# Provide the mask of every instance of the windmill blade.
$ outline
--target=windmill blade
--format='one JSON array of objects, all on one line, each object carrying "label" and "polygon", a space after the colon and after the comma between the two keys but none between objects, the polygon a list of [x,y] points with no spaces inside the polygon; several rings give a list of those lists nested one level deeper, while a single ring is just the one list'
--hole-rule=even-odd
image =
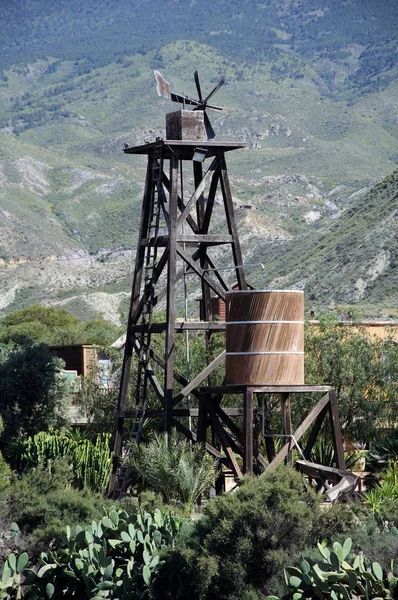
[{"label": "windmill blade", "polygon": [[186,96],[178,94],[171,92],[169,97],[173,102],[177,102],[183,104],[193,105],[193,106],[197,107],[199,106],[199,102]]},{"label": "windmill blade", "polygon": [[201,103],[202,100],[202,94],[199,79],[198,71],[196,70],[195,69],[194,76],[196,87],[198,94],[198,98]]},{"label": "windmill blade", "polygon": [[155,70],[154,73],[155,78],[156,82],[156,87],[158,96],[163,97],[169,99],[171,98],[170,85],[168,81],[163,77],[159,71]]},{"label": "windmill blade", "polygon": [[208,139],[210,140],[214,138],[215,138],[215,132],[211,124],[208,116],[206,112],[204,110],[204,123],[207,136]]},{"label": "windmill blade", "polygon": [[220,81],[217,86],[213,89],[205,99],[205,100],[203,101],[205,105],[211,97],[224,85],[225,81],[225,77],[222,77]]},{"label": "windmill blade", "polygon": [[199,102],[186,96],[174,93],[170,91],[170,85],[168,81],[164,78],[160,72],[155,70],[154,74],[156,82],[158,96],[170,99],[175,102],[183,104],[187,104],[195,106],[199,106]]}]

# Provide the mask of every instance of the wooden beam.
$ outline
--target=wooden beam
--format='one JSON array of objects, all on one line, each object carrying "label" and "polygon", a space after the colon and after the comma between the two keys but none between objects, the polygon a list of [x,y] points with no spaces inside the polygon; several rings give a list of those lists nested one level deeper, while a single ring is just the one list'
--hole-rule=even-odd
[{"label": "wooden beam", "polygon": [[329,397],[330,401],[329,406],[329,415],[331,430],[332,438],[335,454],[336,462],[338,469],[346,470],[345,469],[344,448],[342,434],[340,424],[338,407],[336,393],[335,389],[329,392]]},{"label": "wooden beam", "polygon": [[[196,245],[203,244],[207,246],[211,246],[227,244],[231,244],[233,241],[232,235],[204,234],[177,234],[177,242],[192,245]],[[144,238],[141,242],[141,246],[148,246],[167,247],[169,240],[169,235],[163,235],[155,238]]]},{"label": "wooden beam", "polygon": [[191,267],[191,269],[197,273],[219,297],[224,300],[225,296],[224,290],[221,289],[207,274],[193,259],[192,257],[187,254],[179,244],[177,244],[177,252],[182,259]]},{"label": "wooden beam", "polygon": [[194,207],[197,201],[203,193],[208,179],[210,175],[215,169],[218,163],[218,159],[219,158],[215,157],[204,175],[202,180],[196,188],[193,194],[186,205],[182,213],[179,217],[177,221],[177,227],[180,227],[182,223],[186,220],[191,211]]},{"label": "wooden beam", "polygon": [[[187,220],[187,222],[194,233],[196,233],[199,231],[199,227],[194,219],[191,215],[188,215]],[[162,176],[162,180],[163,184],[168,191],[169,193],[171,188],[170,185],[170,181],[165,173],[163,171]],[[179,195],[178,196],[178,206],[181,212],[183,212],[185,208],[183,201]]]},{"label": "wooden beam", "polygon": [[[226,327],[226,323],[221,321],[175,321],[175,333],[182,333],[186,331],[201,332],[211,331],[212,332],[218,332],[225,331]],[[167,322],[162,322],[160,323],[153,323],[149,326],[145,326],[143,331],[149,330],[150,333],[163,333],[167,328]],[[131,333],[141,332],[143,329],[142,325],[135,325],[131,327]]]},{"label": "wooden beam", "polygon": [[[291,409],[290,394],[285,392],[281,394],[281,407],[282,427],[282,431],[284,435],[288,436],[292,435]],[[290,447],[287,456],[287,464],[292,465],[292,440],[289,436],[288,440]]]},{"label": "wooden beam", "polygon": [[230,385],[213,386],[209,386],[201,388],[202,393],[219,394],[240,394],[244,393],[246,389],[250,389],[254,393],[267,393],[271,394],[287,392],[287,393],[316,392],[327,392],[333,389],[333,386],[323,385],[261,385],[263,386],[256,385],[228,384]]},{"label": "wooden beam", "polygon": [[174,360],[175,310],[176,288],[176,242],[177,230],[176,226],[177,220],[177,205],[179,165],[177,156],[173,155],[170,159],[170,178],[171,186],[169,198],[170,229],[169,242],[167,250],[169,255],[168,259],[167,286],[166,321],[168,326],[166,331],[165,354],[165,372],[164,395],[164,429],[170,432],[172,419],[174,376]]},{"label": "wooden beam", "polygon": [[[330,403],[329,394],[326,394],[311,410],[307,416],[294,433],[294,437],[297,443],[308,428],[315,420],[322,410]],[[288,444],[287,442],[269,464],[266,470],[268,472],[278,466],[287,457],[290,447],[290,439]]]},{"label": "wooden beam", "polygon": [[221,188],[223,197],[229,233],[233,236],[234,241],[232,247],[235,267],[241,267],[236,269],[236,276],[239,289],[245,290],[247,287],[244,271],[242,267],[243,263],[243,259],[235,220],[233,200],[228,177],[224,153],[220,151],[219,155],[219,159],[221,170],[220,174]]},{"label": "wooden beam", "polygon": [[207,405],[208,414],[226,455],[227,455],[230,466],[234,472],[235,476],[241,478],[243,475],[241,470],[238,464],[233,451],[229,440],[215,412],[214,408],[212,404],[208,402]]},{"label": "wooden beam", "polygon": [[225,359],[226,353],[227,352],[223,351],[200,373],[193,379],[175,396],[174,401],[174,405],[180,401],[185,397],[189,395],[192,391],[200,385],[200,383],[210,375]]},{"label": "wooden beam", "polygon": [[213,174],[207,201],[205,212],[201,229],[205,234],[208,231],[213,210],[214,206],[215,198],[216,193],[220,176],[220,169],[221,168],[217,167]]},{"label": "wooden beam", "polygon": [[222,276],[217,268],[216,268],[214,263],[208,255],[207,253],[206,256],[209,267],[213,270],[212,271],[220,283],[222,287],[225,291],[229,291],[229,289],[230,289]]},{"label": "wooden beam", "polygon": [[243,399],[244,415],[244,444],[243,469],[245,474],[253,474],[253,392],[249,389],[245,391]]},{"label": "wooden beam", "polygon": [[323,423],[326,416],[328,412],[328,406],[326,406],[320,413],[317,417],[312,427],[306,446],[303,452],[304,457],[308,460],[310,458],[312,449],[315,443]]},{"label": "wooden beam", "polygon": [[[194,442],[198,442],[196,434],[192,431],[186,427],[180,422],[176,419],[173,419],[173,424],[176,428],[179,431]],[[205,441],[204,447],[205,445],[206,450],[216,458],[220,460],[224,458],[223,454],[210,444]]]}]

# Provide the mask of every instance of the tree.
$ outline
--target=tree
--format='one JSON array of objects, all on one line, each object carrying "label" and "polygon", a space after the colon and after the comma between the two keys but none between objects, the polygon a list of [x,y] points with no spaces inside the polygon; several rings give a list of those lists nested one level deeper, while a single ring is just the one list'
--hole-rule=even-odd
[{"label": "tree", "polygon": [[38,432],[47,430],[50,426],[59,426],[66,422],[66,402],[68,395],[68,384],[59,373],[63,363],[52,354],[49,348],[44,344],[33,344],[26,347],[4,351],[0,354],[0,410],[4,423],[4,439],[8,440],[21,435],[33,435]]},{"label": "tree", "polygon": [[7,344],[12,343],[19,345],[42,342],[50,345],[87,344],[93,344],[106,345],[111,343],[119,336],[119,328],[113,324],[99,317],[91,320],[81,321],[75,316],[62,309],[47,307],[40,305],[32,305],[30,307],[12,312],[2,320],[0,328],[0,341]]},{"label": "tree", "polygon": [[[382,341],[369,335],[363,327],[357,326],[353,327],[343,326],[334,317],[320,320],[319,329],[309,327],[306,332],[306,383],[333,385],[336,389],[342,428],[355,440],[370,440],[376,436],[379,427],[387,428],[397,417],[395,399],[397,390],[398,374],[398,347],[391,337]],[[296,409],[305,411],[306,398],[298,398],[295,402]]]}]

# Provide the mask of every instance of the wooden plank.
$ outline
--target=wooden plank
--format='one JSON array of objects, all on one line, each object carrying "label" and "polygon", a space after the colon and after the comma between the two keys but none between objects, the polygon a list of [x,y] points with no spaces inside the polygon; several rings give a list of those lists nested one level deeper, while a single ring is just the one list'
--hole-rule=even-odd
[{"label": "wooden plank", "polygon": [[213,159],[213,160],[193,194],[186,205],[182,213],[179,217],[177,221],[177,227],[180,227],[184,221],[185,221],[198,200],[203,193],[208,179],[216,167],[217,167],[218,161],[217,157]]},{"label": "wooden plank", "polygon": [[241,470],[238,464],[233,451],[229,440],[216,414],[213,406],[211,403],[207,403],[207,408],[210,419],[220,441],[224,451],[227,456],[229,464],[235,475],[237,477],[241,478],[243,475]]},{"label": "wooden plank", "polygon": [[224,350],[200,373],[193,379],[175,396],[174,403],[175,404],[182,400],[183,398],[187,396],[196,388],[200,385],[200,383],[210,375],[225,359],[226,352]]},{"label": "wooden plank", "polygon": [[170,160],[170,178],[171,186],[169,198],[170,229],[169,242],[167,250],[169,255],[168,259],[167,284],[166,320],[167,324],[165,348],[165,373],[164,396],[164,429],[170,432],[172,420],[174,378],[174,356],[175,314],[176,284],[176,238],[177,232],[176,228],[177,218],[178,172],[179,165],[177,157],[173,155]]},{"label": "wooden plank", "polygon": [[202,393],[219,394],[217,393],[227,394],[242,394],[246,389],[250,389],[254,393],[281,393],[285,392],[290,393],[317,392],[327,392],[333,389],[333,386],[319,385],[293,385],[289,386],[285,385],[266,385],[260,386],[256,385],[230,384],[231,385],[211,386],[201,388]]},{"label": "wooden plank", "polygon": [[[199,231],[199,227],[194,219],[191,215],[188,215],[187,220],[187,222],[194,233],[196,233]],[[163,171],[162,176],[162,180],[163,184],[168,191],[169,193],[170,191],[170,181],[165,173]],[[178,196],[178,207],[181,212],[183,212],[185,208],[183,201],[179,195]]]},{"label": "wooden plank", "polygon": [[243,397],[244,417],[244,445],[243,449],[244,453],[243,460],[243,471],[247,474],[253,474],[253,392],[250,390],[246,390]]},{"label": "wooden plank", "polygon": [[[186,417],[190,416],[195,418],[199,418],[200,414],[200,408],[174,408],[172,413],[174,417]],[[243,408],[230,407],[225,409],[225,413],[230,417],[243,417]],[[157,409],[145,409],[145,415],[148,417],[159,417],[163,416],[163,408],[159,408]],[[132,411],[125,411],[123,414],[124,419],[131,418],[137,414],[133,409]],[[138,412],[139,415],[143,413]]]},{"label": "wooden plank", "polygon": [[331,430],[332,438],[335,454],[337,467],[340,469],[345,469],[344,449],[343,440],[340,424],[338,407],[336,393],[334,389],[329,392],[329,397],[330,401],[329,406],[329,415]]},{"label": "wooden plank", "polygon": [[327,405],[321,412],[316,419],[311,430],[305,449],[303,451],[304,457],[309,460],[311,453],[312,449],[315,443],[323,423],[326,415],[328,411]]},{"label": "wooden plank", "polygon": [[233,200],[228,177],[224,154],[221,150],[219,153],[219,158],[221,170],[220,175],[221,188],[223,197],[229,233],[233,236],[234,241],[232,245],[232,249],[235,266],[240,267],[235,270],[239,289],[245,290],[247,287],[244,271],[242,267],[243,263],[243,259],[235,220]]},{"label": "wooden plank", "polygon": [[[226,327],[225,322],[213,321],[176,321],[175,324],[175,329],[176,333],[182,333],[186,331],[193,331],[197,332],[206,331],[216,332],[225,331]],[[145,328],[152,333],[162,333],[167,330],[167,325],[166,321],[161,323],[153,323]],[[134,325],[131,329],[132,334],[143,330],[141,325]]]},{"label": "wooden plank", "polygon": [[192,160],[195,149],[199,146],[207,149],[207,157],[214,157],[220,150],[224,152],[248,147],[248,143],[243,142],[215,141],[202,140],[199,142],[186,140],[182,141],[174,140],[157,140],[157,141],[134,147],[129,147],[123,150],[125,154],[149,154],[157,148],[162,149],[167,159],[176,154],[184,160]]},{"label": "wooden plank", "polygon": [[214,206],[215,198],[217,190],[219,180],[220,176],[220,169],[221,168],[217,167],[213,174],[207,201],[205,212],[201,229],[205,233],[207,233],[209,228],[211,218]]},{"label": "wooden plank", "polygon": [[[231,235],[199,234],[177,234],[177,243],[184,243],[190,245],[196,245],[203,244],[207,246],[212,246],[226,244],[230,244],[234,241]],[[168,235],[162,235],[155,238],[144,238],[141,242],[141,246],[150,246],[165,247],[168,245],[169,237]]]},{"label": "wooden plank", "polygon": [[207,274],[183,249],[178,243],[177,245],[177,252],[180,257],[191,267],[191,269],[197,273],[219,297],[224,300],[225,296],[224,290],[221,289]]},{"label": "wooden plank", "polygon": [[[176,428],[179,431],[184,434],[187,438],[192,440],[194,442],[198,442],[196,434],[192,431],[186,427],[179,421],[177,419],[173,419],[172,423]],[[219,460],[224,458],[224,455],[213,446],[207,442],[204,445],[207,451]]]},{"label": "wooden plank", "polygon": [[[311,410],[307,416],[294,433],[294,437],[297,443],[310,425],[314,422],[316,418],[329,402],[329,394],[326,394]],[[289,443],[286,443],[269,464],[267,468],[267,472],[273,469],[279,465],[287,456],[289,451],[290,445],[290,440]]]},{"label": "wooden plank", "polygon": [[[283,435],[290,436],[292,435],[291,409],[290,394],[285,392],[281,394],[281,407],[282,427]],[[289,437],[288,441],[290,445],[289,450],[287,456],[287,464],[292,465],[292,442],[291,438]]]}]

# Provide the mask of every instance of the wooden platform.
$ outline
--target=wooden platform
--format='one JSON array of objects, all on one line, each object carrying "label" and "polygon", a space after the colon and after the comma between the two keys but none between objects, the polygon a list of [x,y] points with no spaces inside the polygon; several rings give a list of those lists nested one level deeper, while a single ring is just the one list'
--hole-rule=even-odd
[{"label": "wooden platform", "polygon": [[138,146],[125,148],[124,151],[125,154],[135,154],[148,155],[157,149],[161,149],[165,158],[168,159],[174,154],[178,155],[178,158],[184,160],[192,160],[194,153],[197,148],[202,148],[207,150],[206,157],[215,157],[220,151],[225,152],[248,147],[248,143],[242,143],[226,141],[190,140],[158,140],[154,142]]}]

